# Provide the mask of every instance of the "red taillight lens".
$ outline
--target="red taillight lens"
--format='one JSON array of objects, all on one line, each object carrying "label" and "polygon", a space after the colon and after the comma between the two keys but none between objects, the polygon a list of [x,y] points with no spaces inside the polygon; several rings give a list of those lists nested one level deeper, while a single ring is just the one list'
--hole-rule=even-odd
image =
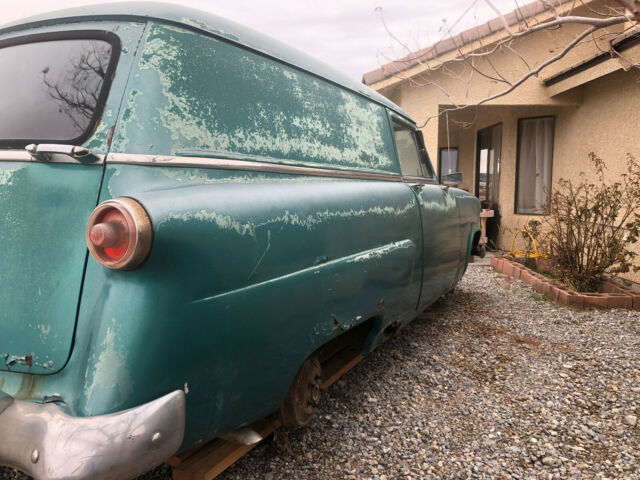
[{"label": "red taillight lens", "polygon": [[102,203],[94,210],[89,219],[86,232],[86,241],[91,254],[104,266],[114,269],[133,269],[141,265],[148,255],[152,241],[152,228],[150,220],[144,208],[135,200],[125,197],[119,197]]}]

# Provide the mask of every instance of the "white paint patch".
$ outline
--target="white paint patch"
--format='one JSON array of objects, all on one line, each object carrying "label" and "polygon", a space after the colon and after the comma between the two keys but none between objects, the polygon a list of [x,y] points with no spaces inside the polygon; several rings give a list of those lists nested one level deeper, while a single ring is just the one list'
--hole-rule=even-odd
[{"label": "white paint patch", "polygon": [[86,401],[89,402],[92,394],[96,389],[107,389],[118,387],[120,397],[114,406],[121,404],[132,391],[132,383],[130,375],[126,369],[126,360],[127,354],[116,347],[115,341],[117,336],[115,319],[112,319],[112,325],[108,327],[104,340],[102,344],[104,348],[98,357],[93,368],[93,377],[91,383],[87,384],[84,390]]},{"label": "white paint patch", "polygon": [[284,224],[300,227],[310,231],[316,226],[338,218],[348,218],[363,217],[375,215],[388,215],[401,216],[414,209],[415,205],[413,200],[401,207],[377,206],[355,210],[344,210],[332,211],[326,210],[303,216],[291,212],[287,210],[281,215],[269,219],[260,223],[254,223],[253,221],[245,222],[235,219],[229,215],[221,214],[214,211],[201,210],[195,213],[187,212],[180,214],[171,214],[157,224],[158,231],[162,225],[173,220],[177,220],[186,222],[194,219],[202,221],[213,222],[223,229],[236,231],[241,236],[248,235],[255,238],[257,228],[278,224]]},{"label": "white paint patch", "polygon": [[363,262],[375,259],[379,259],[396,251],[401,249],[412,248],[414,247],[414,243],[410,240],[404,240],[402,241],[396,242],[364,252],[358,255],[352,259],[347,262],[352,263],[356,263]]},{"label": "white paint patch", "polygon": [[176,220],[186,222],[194,219],[199,221],[215,223],[219,228],[226,230],[235,230],[240,236],[249,235],[255,238],[255,228],[252,222],[244,224],[234,219],[230,215],[218,214],[213,211],[207,211],[203,209],[195,213],[188,212],[180,214],[171,214],[166,219],[159,223],[157,229],[159,230],[161,225],[169,221]]},{"label": "white paint patch", "polygon": [[26,167],[28,165],[22,165],[13,168],[9,167],[6,167],[0,170],[0,186],[9,186],[13,185],[13,175],[18,171]]}]

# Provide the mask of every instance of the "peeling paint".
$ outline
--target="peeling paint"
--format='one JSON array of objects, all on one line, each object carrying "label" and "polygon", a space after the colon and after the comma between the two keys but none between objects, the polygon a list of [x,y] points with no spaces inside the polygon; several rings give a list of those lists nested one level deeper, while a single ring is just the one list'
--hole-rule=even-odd
[{"label": "peeling paint", "polygon": [[98,123],[97,127],[90,139],[85,146],[90,150],[106,151],[107,139],[111,127],[115,122],[115,118],[111,109],[103,113],[102,119]]},{"label": "peeling paint", "polygon": [[17,364],[24,364],[29,367],[33,367],[33,354],[29,353],[31,354],[26,354],[21,356],[11,355],[5,354],[4,359],[5,357],[5,363],[7,367],[10,367]]},{"label": "peeling paint", "polygon": [[208,24],[199,19],[195,19],[186,17],[181,18],[182,23],[201,29],[219,36],[235,41],[240,42],[240,37],[231,33],[225,31],[221,29]]},{"label": "peeling paint", "polygon": [[251,221],[244,224],[234,219],[230,215],[219,214],[213,211],[207,211],[203,209],[195,213],[187,212],[180,214],[171,214],[158,224],[156,230],[160,229],[162,225],[173,220],[177,220],[187,222],[192,220],[205,221],[214,223],[220,228],[226,230],[232,230],[242,236],[247,234],[255,238],[255,227]]},{"label": "peeling paint", "polygon": [[[92,404],[102,401],[110,401],[110,407],[116,407],[122,404],[133,391],[132,381],[129,373],[126,368],[127,364],[127,352],[117,346],[118,336],[116,324],[116,320],[112,318],[112,323],[107,329],[102,346],[102,350],[95,360],[95,353],[89,363],[92,373],[91,382],[85,385],[84,392],[87,410],[91,411]],[[105,392],[109,394],[102,398]]]},{"label": "peeling paint", "polygon": [[13,185],[13,175],[20,170],[21,170],[28,165],[9,166],[3,165],[3,167],[0,171],[0,186],[9,186]]},{"label": "peeling paint", "polygon": [[374,259],[379,259],[399,249],[412,248],[415,246],[413,241],[409,240],[402,240],[404,241],[395,242],[391,244],[380,247],[366,252],[353,258],[350,262],[356,263],[368,261]]},{"label": "peeling paint", "polygon": [[[393,172],[396,168],[385,109],[353,93],[285,65],[217,40],[181,28],[155,24],[150,27],[138,67],[139,79],[135,73],[132,89],[118,134],[117,150],[124,152],[136,137],[136,153],[174,154],[180,150],[193,149],[204,152],[243,154],[291,161]],[[147,116],[152,113],[149,124],[156,124],[144,134],[130,124],[130,118],[143,113]]]},{"label": "peeling paint", "polygon": [[412,200],[402,207],[377,206],[355,210],[344,210],[332,211],[326,210],[306,215],[302,215],[286,210],[283,214],[258,223],[251,221],[243,222],[228,215],[218,213],[214,211],[201,210],[195,213],[187,212],[180,214],[171,214],[157,224],[157,231],[166,223],[176,220],[186,222],[191,220],[208,221],[214,223],[219,227],[226,230],[232,230],[242,236],[247,235],[255,238],[257,228],[278,224],[283,224],[300,227],[310,231],[316,226],[338,218],[368,217],[375,215],[388,215],[401,216],[414,209],[416,204]]}]

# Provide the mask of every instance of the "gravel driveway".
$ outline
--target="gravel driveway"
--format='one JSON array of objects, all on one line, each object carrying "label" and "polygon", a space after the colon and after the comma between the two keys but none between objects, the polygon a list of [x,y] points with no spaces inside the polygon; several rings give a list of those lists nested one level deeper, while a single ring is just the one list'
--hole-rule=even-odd
[{"label": "gravel driveway", "polygon": [[[640,313],[623,311],[601,312],[577,312],[548,303],[518,281],[507,290],[498,285],[495,272],[487,267],[471,266],[454,294],[429,310],[362,362],[326,393],[320,411],[309,427],[265,441],[223,474],[221,479],[318,479],[371,478],[379,480],[401,478],[448,479],[484,478],[491,479],[588,479],[640,479],[640,423]],[[171,474],[164,466],[140,478],[169,479]],[[0,478],[17,478],[7,468]]]}]

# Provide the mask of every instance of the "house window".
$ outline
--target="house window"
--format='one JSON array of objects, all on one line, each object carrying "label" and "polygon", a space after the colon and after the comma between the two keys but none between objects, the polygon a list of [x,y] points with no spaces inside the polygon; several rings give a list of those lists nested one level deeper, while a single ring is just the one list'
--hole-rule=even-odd
[{"label": "house window", "polygon": [[516,186],[516,203],[515,214],[542,214],[551,188],[552,175],[554,128],[554,117],[540,117],[520,119],[518,123],[518,144]]},{"label": "house window", "polygon": [[458,172],[458,147],[444,147],[440,148],[439,167],[439,173],[441,178],[445,175],[453,173]]}]

